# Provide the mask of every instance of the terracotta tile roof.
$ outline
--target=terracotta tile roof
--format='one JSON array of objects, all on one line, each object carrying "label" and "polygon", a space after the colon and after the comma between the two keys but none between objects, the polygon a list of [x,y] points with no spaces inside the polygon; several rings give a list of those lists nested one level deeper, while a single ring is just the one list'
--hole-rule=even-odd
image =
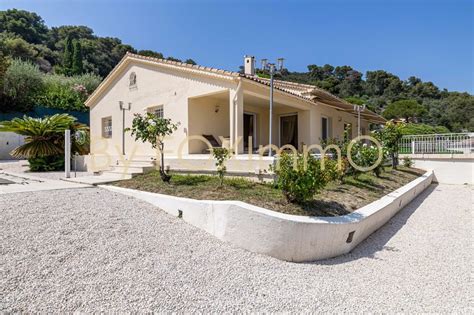
[{"label": "terracotta tile roof", "polygon": [[175,61],[153,57],[150,57],[132,53],[128,52],[127,51],[126,55],[137,59],[147,60],[164,64],[175,65],[173,66],[183,67],[191,69],[205,71],[213,73],[227,75],[237,77],[241,75],[237,72],[209,67],[198,65],[194,65],[182,62]]},{"label": "terracotta tile roof", "polygon": [[[274,88],[278,90],[303,100],[316,104],[321,104],[329,106],[345,112],[355,113],[353,109],[353,105],[328,92],[313,85],[304,84],[279,80],[274,80]],[[210,74],[232,78],[241,77],[270,87],[270,80],[266,78],[262,78],[255,75],[250,75],[242,74],[238,72],[203,66],[190,64],[164,59],[139,55],[133,53],[127,52],[123,59],[119,63],[103,81],[96,90],[89,98],[86,103],[95,96],[96,92],[101,88],[104,83],[111,75],[127,58],[131,58],[154,62],[171,66],[185,70],[200,72],[204,72]],[[366,109],[361,115],[369,120],[380,122],[385,122],[384,118]]]}]

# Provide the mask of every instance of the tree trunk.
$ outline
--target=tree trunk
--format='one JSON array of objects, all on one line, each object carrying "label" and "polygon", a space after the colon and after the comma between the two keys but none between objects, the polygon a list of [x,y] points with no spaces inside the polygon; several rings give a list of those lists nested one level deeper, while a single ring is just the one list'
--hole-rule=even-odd
[{"label": "tree trunk", "polygon": [[171,176],[167,174],[166,174],[165,170],[164,161],[164,143],[162,142],[161,141],[159,145],[160,149],[160,154],[161,158],[160,167],[160,176],[163,181],[164,182],[169,183]]}]

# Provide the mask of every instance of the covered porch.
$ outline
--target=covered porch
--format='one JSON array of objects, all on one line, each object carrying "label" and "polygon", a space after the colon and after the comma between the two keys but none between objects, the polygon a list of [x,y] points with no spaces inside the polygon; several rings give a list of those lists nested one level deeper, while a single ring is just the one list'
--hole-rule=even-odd
[{"label": "covered porch", "polygon": [[[260,146],[266,147],[269,143],[270,114],[269,95],[269,88],[256,87],[247,82],[235,90],[225,90],[207,95],[189,98],[188,103],[188,155],[204,154],[209,152],[208,144],[198,137],[204,137],[214,146],[231,146],[236,154],[256,153]],[[298,149],[302,149],[302,143],[310,143],[310,114],[311,104],[281,95],[274,95],[272,119],[272,144],[280,147],[284,145],[291,145]]]}]

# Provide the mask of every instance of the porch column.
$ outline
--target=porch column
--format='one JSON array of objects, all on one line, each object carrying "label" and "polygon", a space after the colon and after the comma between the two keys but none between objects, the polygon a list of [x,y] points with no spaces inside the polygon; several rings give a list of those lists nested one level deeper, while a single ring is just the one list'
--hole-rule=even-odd
[{"label": "porch column", "polygon": [[244,127],[243,120],[244,111],[243,104],[243,94],[242,89],[237,88],[236,90],[230,90],[229,97],[230,95],[229,104],[230,108],[229,113],[230,125],[230,142],[238,155],[244,152],[243,141],[243,131]]}]

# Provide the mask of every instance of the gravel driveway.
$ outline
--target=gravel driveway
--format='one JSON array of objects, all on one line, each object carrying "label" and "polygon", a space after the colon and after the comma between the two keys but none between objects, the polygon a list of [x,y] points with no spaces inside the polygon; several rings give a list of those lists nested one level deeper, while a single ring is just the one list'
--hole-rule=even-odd
[{"label": "gravel driveway", "polygon": [[381,229],[361,244],[351,253],[337,258],[311,264],[289,263],[245,251],[223,242],[141,201],[97,188],[89,188],[0,195],[0,235],[1,241],[0,276],[0,311],[58,312],[69,311],[91,312],[97,311],[235,311],[400,312],[472,312],[472,282],[469,278],[472,270],[472,187],[441,185],[432,186]]}]

